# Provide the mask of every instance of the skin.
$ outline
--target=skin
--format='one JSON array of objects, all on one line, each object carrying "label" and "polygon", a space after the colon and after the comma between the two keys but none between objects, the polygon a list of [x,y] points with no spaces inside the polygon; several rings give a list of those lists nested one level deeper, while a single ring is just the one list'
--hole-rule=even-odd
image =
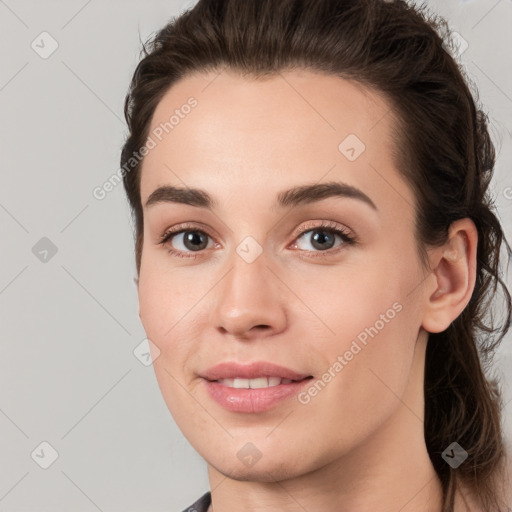
[{"label": "skin", "polygon": [[[228,71],[190,75],[172,86],[158,105],[150,124],[152,131],[192,95],[199,103],[144,159],[141,178],[141,197],[143,206],[153,190],[163,185],[203,188],[219,202],[213,211],[182,204],[160,203],[144,209],[144,241],[138,287],[141,321],[153,346],[155,372],[165,402],[184,436],[207,462],[214,511],[347,511],[416,512],[441,510],[441,486],[428,456],[423,433],[423,387],[425,352],[429,332],[441,332],[464,310],[474,288],[477,232],[469,218],[453,223],[446,246],[428,249],[430,269],[421,267],[414,236],[414,195],[393,162],[391,130],[395,121],[386,100],[375,92],[341,78],[300,70],[257,81]],[[229,412],[211,400],[198,373],[222,361],[270,361],[320,378],[363,330],[373,325],[396,302],[403,307],[307,405],[292,397],[268,412],[253,414]],[[289,209],[273,207],[278,193],[293,186],[339,180],[361,189],[376,204],[377,212],[358,199],[334,197]],[[335,252],[344,242],[338,237],[329,251],[314,248],[311,231],[298,238],[296,231],[313,229],[323,221],[331,221],[355,234],[358,242]],[[157,243],[167,229],[190,221],[209,235],[208,247],[197,253],[185,245],[182,233],[167,243],[167,248]],[[349,134],[355,134],[367,147],[352,163],[337,148]],[[249,234],[261,245],[262,254],[249,264],[235,250]],[[262,455],[250,468],[237,457],[237,452],[250,441]],[[171,247],[188,255],[200,254],[196,259],[173,256],[166,249]],[[458,502],[457,511],[467,510]]]}]

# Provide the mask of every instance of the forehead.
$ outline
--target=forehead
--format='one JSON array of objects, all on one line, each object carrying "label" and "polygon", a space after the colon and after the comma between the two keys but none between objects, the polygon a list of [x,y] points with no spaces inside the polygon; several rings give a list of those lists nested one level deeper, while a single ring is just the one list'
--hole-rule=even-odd
[{"label": "forehead", "polygon": [[[181,79],[166,92],[156,108],[150,123],[151,133],[174,117],[169,135],[178,137],[192,125],[194,132],[199,135],[209,135],[216,131],[232,129],[245,133],[267,132],[274,129],[288,129],[299,126],[301,132],[308,134],[337,131],[339,136],[347,128],[363,134],[392,111],[382,95],[359,83],[343,79],[339,77],[302,70],[289,71],[263,78],[243,77],[230,69],[216,72],[196,73]],[[198,104],[190,111],[187,105],[194,100]],[[385,130],[388,123],[384,122],[381,128]]]},{"label": "forehead", "polygon": [[[156,146],[145,156],[142,167],[141,186],[142,204],[156,187],[166,184],[189,186],[205,184],[211,188],[238,184],[238,192],[260,186],[283,188],[294,182],[318,181],[328,173],[327,179],[347,178],[360,187],[377,185],[376,174],[394,169],[392,129],[395,123],[392,110],[383,95],[358,83],[337,77],[304,70],[287,71],[264,79],[244,77],[230,70],[219,72],[197,73],[181,79],[168,90],[157,106],[150,123],[149,134]],[[396,173],[388,179],[397,181]]]}]

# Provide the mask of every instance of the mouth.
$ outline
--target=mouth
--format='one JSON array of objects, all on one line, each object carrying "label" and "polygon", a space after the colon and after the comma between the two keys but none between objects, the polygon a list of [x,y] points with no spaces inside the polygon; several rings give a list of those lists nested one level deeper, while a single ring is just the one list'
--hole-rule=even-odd
[{"label": "mouth", "polygon": [[250,379],[238,377],[236,378],[228,378],[210,381],[210,382],[214,382],[230,388],[239,389],[261,389],[274,387],[285,384],[289,384],[303,381],[304,380],[313,378],[312,376],[308,376],[303,379],[291,379],[273,376],[265,376]]},{"label": "mouth", "polygon": [[[297,372],[287,367],[264,361],[256,361],[244,364],[226,361],[218,364],[201,373],[200,376],[210,381],[237,381],[240,387],[249,387],[249,382],[254,382],[255,386],[267,387],[270,385],[279,385],[276,379],[295,381],[299,381],[311,376],[307,374]],[[266,383],[263,379],[267,379]]]},{"label": "mouth", "polygon": [[288,368],[267,362],[255,362],[248,364],[242,364],[234,362],[223,362],[209,369],[200,375],[204,381],[209,397],[224,408],[230,411],[240,413],[255,413],[264,412],[275,407],[298,394],[308,381],[314,378],[312,375],[302,374]]}]

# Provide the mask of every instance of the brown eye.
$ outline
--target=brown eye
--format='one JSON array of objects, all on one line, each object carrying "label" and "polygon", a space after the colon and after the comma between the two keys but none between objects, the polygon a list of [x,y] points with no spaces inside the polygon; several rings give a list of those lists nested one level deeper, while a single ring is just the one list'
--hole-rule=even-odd
[{"label": "brown eye", "polygon": [[194,251],[202,250],[206,248],[208,244],[208,235],[200,231],[182,231],[172,237],[173,239],[179,236],[184,235],[181,242],[184,247],[189,250]]},{"label": "brown eye", "polygon": [[171,244],[174,249],[181,251],[191,251],[196,252],[207,248],[209,235],[199,230],[183,230],[173,233],[169,233],[162,243]]},{"label": "brown eye", "polygon": [[207,233],[201,230],[190,227],[183,227],[183,225],[168,231],[163,234],[159,243],[167,248],[168,252],[176,256],[187,258],[185,257],[196,258],[195,252],[198,257],[200,252],[210,247],[209,243],[211,236]]}]

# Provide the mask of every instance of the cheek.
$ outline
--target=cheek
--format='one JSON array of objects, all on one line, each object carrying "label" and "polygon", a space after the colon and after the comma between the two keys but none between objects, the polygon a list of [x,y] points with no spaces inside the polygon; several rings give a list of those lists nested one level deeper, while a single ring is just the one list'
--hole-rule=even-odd
[{"label": "cheek", "polygon": [[155,363],[159,362],[162,368],[155,364],[155,370],[158,378],[170,379],[165,388],[173,387],[177,384],[164,372],[163,367],[182,381],[192,360],[197,363],[198,358],[197,349],[206,321],[203,309],[206,291],[210,285],[205,285],[208,281],[199,277],[196,272],[191,273],[189,269],[170,269],[168,265],[165,269],[150,264],[146,266],[142,265],[139,280],[139,296],[140,318],[147,337],[159,348],[159,356]]},{"label": "cheek", "polygon": [[[359,325],[351,325],[350,329],[358,334],[353,336],[341,334],[337,339],[337,343],[324,348],[324,355],[328,354],[328,362],[325,369],[325,373],[319,376],[322,382],[330,381],[323,387],[319,384],[319,392],[312,391],[310,403],[305,406],[306,416],[313,418],[321,417],[326,425],[337,425],[335,434],[337,441],[333,441],[332,433],[325,431],[326,443],[334,442],[337,446],[349,445],[361,441],[382,425],[400,406],[398,398],[403,396],[408,384],[414,351],[414,341],[403,315],[407,314],[402,310],[386,323],[382,320],[375,321],[371,315],[364,321],[362,330]],[[311,419],[312,424],[317,420]]]},{"label": "cheek", "polygon": [[339,349],[339,341],[350,340],[358,336],[364,341],[366,330],[370,328],[377,322],[380,328],[382,323],[381,315],[385,315],[384,320],[394,319],[397,310],[392,307],[397,302],[401,302],[399,277],[394,269],[388,269],[383,259],[378,260],[375,256],[374,261],[369,258],[350,265],[341,264],[337,267],[304,270],[299,277],[295,275],[294,290],[309,309],[308,316],[311,326],[318,324],[319,329],[323,329],[323,339],[334,348]]},{"label": "cheek", "polygon": [[[401,394],[407,384],[418,333],[418,317],[412,294],[408,296],[416,277],[413,271],[414,258],[409,259],[402,253],[400,265],[396,261],[396,251],[388,251],[367,259],[364,265],[358,265],[351,268],[340,268],[339,272],[330,274],[327,279],[320,275],[308,297],[316,314],[329,329],[318,322],[324,333],[312,349],[319,352],[319,360],[325,361],[325,367],[335,374],[332,387],[333,395],[328,398],[336,401],[338,397],[357,414],[364,416],[364,411],[370,402],[379,406],[395,401],[393,393]],[[343,361],[333,368],[340,355]]]},{"label": "cheek", "polygon": [[182,286],[180,279],[173,276],[169,269],[160,271],[154,266],[147,265],[147,267],[141,266],[139,282],[139,294],[140,318],[146,335],[158,349],[158,356],[153,363],[153,367],[161,393],[169,410],[178,424],[185,432],[190,430],[189,423],[197,407],[182,386],[188,386],[184,371],[194,346],[194,335],[186,330],[194,311],[191,301],[192,291]]},{"label": "cheek", "polygon": [[175,329],[179,331],[178,326],[181,318],[185,319],[186,312],[192,307],[191,303],[194,293],[190,286],[181,280],[177,272],[172,272],[169,268],[161,269],[156,265],[141,265],[138,295],[141,321],[149,338],[153,337],[161,343],[167,339],[171,339]]}]

